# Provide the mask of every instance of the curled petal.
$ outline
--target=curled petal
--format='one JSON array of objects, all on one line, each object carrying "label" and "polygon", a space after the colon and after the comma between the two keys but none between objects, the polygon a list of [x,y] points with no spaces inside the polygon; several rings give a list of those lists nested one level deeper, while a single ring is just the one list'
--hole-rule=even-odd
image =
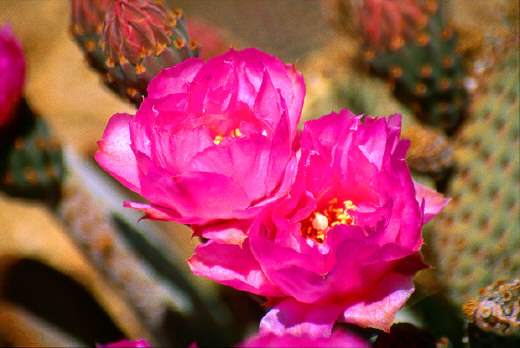
[{"label": "curled petal", "polygon": [[452,198],[444,198],[443,194],[429,188],[419,183],[415,182],[414,183],[416,194],[416,199],[423,208],[424,210],[423,223],[426,224],[446,206],[451,199]]},{"label": "curled petal", "polygon": [[389,332],[390,328],[394,321],[395,313],[402,308],[414,290],[413,282],[410,276],[392,273],[383,279],[378,285],[375,291],[361,301],[350,305],[343,313],[341,321],[358,325],[362,327],[370,327],[375,328]]}]

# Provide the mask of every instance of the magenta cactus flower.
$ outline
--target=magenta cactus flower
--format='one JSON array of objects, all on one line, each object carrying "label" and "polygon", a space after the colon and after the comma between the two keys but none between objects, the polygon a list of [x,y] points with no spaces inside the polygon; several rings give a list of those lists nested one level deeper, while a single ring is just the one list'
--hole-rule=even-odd
[{"label": "magenta cactus flower", "polygon": [[296,180],[289,194],[258,216],[241,246],[211,240],[198,246],[189,262],[194,273],[233,287],[267,297],[267,304],[274,307],[261,321],[261,333],[270,332],[278,335],[306,333],[312,336],[330,335],[333,324],[337,321],[386,330],[392,325],[396,311],[400,309],[414,290],[412,278],[417,271],[426,267],[420,255],[422,226],[443,208],[447,202],[439,193],[414,183],[405,160],[409,140],[400,140],[400,115],[392,115],[388,119],[357,116],[346,110],[306,122],[301,139],[301,156]]},{"label": "magenta cactus flower", "polygon": [[0,127],[9,123],[13,116],[17,107],[23,91],[25,82],[25,61],[21,45],[13,34],[9,26],[5,25],[0,30]]},{"label": "magenta cactus flower", "polygon": [[[265,206],[288,192],[296,171],[296,158],[292,145],[300,118],[305,90],[302,76],[293,66],[284,64],[277,58],[252,48],[241,51],[231,50],[223,55],[212,58],[207,63],[197,58],[191,58],[158,74],[148,86],[148,93],[136,115],[116,114],[109,121],[94,157],[101,166],[124,185],[148,199],[150,203],[125,202],[125,206],[145,211],[145,218],[176,221],[181,223],[212,226],[206,231],[210,237],[240,242],[245,236],[239,222],[230,227],[226,221],[244,221],[253,217]],[[225,229],[226,233],[218,238],[220,229]]]},{"label": "magenta cactus flower", "polygon": [[342,330],[335,330],[330,336],[314,337],[308,335],[304,333],[300,335],[293,335],[287,334],[279,336],[271,333],[258,334],[249,338],[238,346],[243,348],[252,347],[321,347],[326,348],[330,347],[367,348],[371,347],[371,345],[363,339],[352,333]]},{"label": "magenta cactus flower", "polygon": [[153,348],[153,347],[148,341],[144,339],[143,339],[133,341],[127,340],[122,340],[104,345],[97,344],[97,348]]}]

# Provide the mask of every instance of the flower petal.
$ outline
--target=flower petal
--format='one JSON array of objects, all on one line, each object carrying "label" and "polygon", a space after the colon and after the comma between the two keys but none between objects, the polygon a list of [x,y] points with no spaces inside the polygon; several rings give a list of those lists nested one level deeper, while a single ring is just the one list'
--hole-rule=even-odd
[{"label": "flower petal", "polygon": [[196,247],[194,255],[188,261],[190,267],[194,274],[203,276],[217,281],[223,284],[232,286],[239,290],[270,296],[282,296],[283,294],[268,280],[250,251],[247,238],[242,246],[231,244],[225,244],[211,240]]},{"label": "flower petal", "polygon": [[452,198],[444,198],[443,194],[429,188],[417,182],[414,182],[414,185],[416,193],[416,199],[423,208],[424,209],[423,224],[427,223],[445,207]]},{"label": "flower petal", "polygon": [[390,327],[393,323],[395,317],[395,313],[402,308],[414,290],[413,282],[410,276],[395,273],[391,273],[384,278],[378,285],[376,289],[361,301],[354,303],[345,310],[342,316],[341,321],[358,325],[362,327],[370,327],[375,328],[389,332]]},{"label": "flower petal", "polygon": [[140,185],[138,169],[136,158],[132,150],[129,127],[129,123],[133,120],[133,116],[126,114],[115,114],[110,119],[106,127],[102,138],[98,143],[99,148],[94,156],[99,165],[113,176],[124,185],[133,191],[140,193]]},{"label": "flower petal", "polygon": [[332,328],[336,320],[342,311],[342,306],[335,304],[322,304],[318,305],[301,303],[293,299],[289,298],[276,305],[262,319],[260,323],[260,334],[272,333],[279,336],[288,334],[297,336],[306,335],[313,337],[331,336]]}]

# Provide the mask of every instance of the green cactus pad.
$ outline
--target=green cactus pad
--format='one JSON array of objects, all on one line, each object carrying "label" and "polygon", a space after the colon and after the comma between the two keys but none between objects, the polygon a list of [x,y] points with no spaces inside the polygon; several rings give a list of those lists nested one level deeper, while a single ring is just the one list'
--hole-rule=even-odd
[{"label": "green cactus pad", "polygon": [[448,294],[458,306],[483,287],[498,279],[514,279],[520,274],[520,232],[519,209],[520,178],[519,159],[519,82],[518,49],[515,49],[491,72],[475,96],[472,117],[456,137],[457,147],[455,154],[457,169],[448,194],[453,199],[432,227],[431,242],[436,259],[435,265],[441,282],[446,285]]},{"label": "green cactus pad", "polygon": [[394,94],[400,101],[409,106],[421,122],[444,130],[450,135],[454,132],[465,116],[468,98],[464,83],[464,73],[461,60],[456,52],[457,34],[455,30],[445,23],[440,9],[429,21],[423,32],[418,35],[416,41],[404,43],[393,50],[383,51],[366,50],[364,57],[373,73],[390,81],[393,87]]},{"label": "green cactus pad", "polygon": [[59,197],[60,187],[64,172],[61,146],[59,142],[51,135],[44,120],[32,112],[26,102],[22,100],[13,124],[0,130],[0,176],[0,190],[12,196],[27,198],[42,199],[51,203],[56,202]]}]

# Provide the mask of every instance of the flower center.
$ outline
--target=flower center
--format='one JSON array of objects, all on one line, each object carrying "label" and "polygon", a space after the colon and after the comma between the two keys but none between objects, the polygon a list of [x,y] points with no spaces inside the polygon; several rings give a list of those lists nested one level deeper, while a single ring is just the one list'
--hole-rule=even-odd
[{"label": "flower center", "polygon": [[[232,130],[230,134],[230,136],[235,137],[240,137],[242,134],[239,129],[240,128],[235,128],[237,129]],[[213,141],[216,145],[219,145],[220,143],[224,138],[224,136],[222,135],[216,135]]]},{"label": "flower center", "polygon": [[321,211],[315,211],[306,219],[302,223],[301,235],[305,238],[309,238],[321,244],[325,241],[327,232],[333,227],[340,224],[350,225],[354,224],[353,218],[348,213],[349,210],[356,210],[356,206],[349,200],[344,201],[343,204],[338,204],[338,199],[335,198],[328,202],[328,207]]}]

